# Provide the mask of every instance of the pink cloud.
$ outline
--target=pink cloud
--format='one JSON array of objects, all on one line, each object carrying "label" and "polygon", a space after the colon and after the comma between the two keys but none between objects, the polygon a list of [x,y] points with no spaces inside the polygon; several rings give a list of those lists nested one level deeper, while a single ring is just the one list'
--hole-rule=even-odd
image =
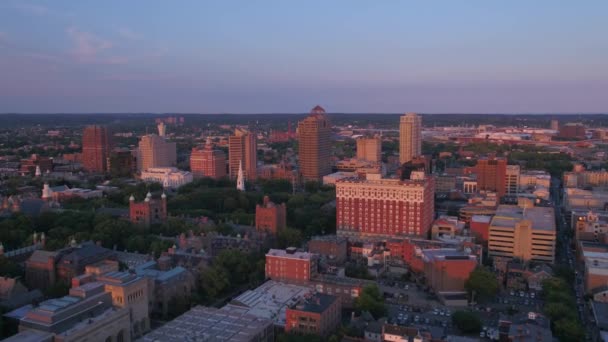
[{"label": "pink cloud", "polygon": [[92,63],[99,62],[99,54],[111,48],[113,45],[110,41],[100,38],[91,33],[80,30],[74,27],[70,27],[66,31],[73,44],[73,47],[69,53],[79,62],[84,63]]}]

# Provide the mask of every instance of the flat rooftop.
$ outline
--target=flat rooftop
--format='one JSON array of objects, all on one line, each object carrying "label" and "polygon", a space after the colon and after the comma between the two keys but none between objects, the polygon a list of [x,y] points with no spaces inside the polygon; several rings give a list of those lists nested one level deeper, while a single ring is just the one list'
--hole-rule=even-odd
[{"label": "flat rooftop", "polygon": [[296,304],[291,306],[290,309],[307,312],[321,313],[328,309],[338,298],[334,296],[321,293],[316,293],[312,295],[304,297]]},{"label": "flat rooftop", "polygon": [[247,342],[254,340],[257,335],[272,327],[272,321],[251,315],[238,312],[200,306],[196,306],[187,312],[171,321],[159,328],[154,330],[142,337],[139,341],[150,342],[215,341],[224,341]]},{"label": "flat rooftop", "polygon": [[555,216],[554,209],[550,207],[538,207],[524,208],[514,205],[499,205],[493,218],[490,224],[494,227],[509,228],[514,229],[517,223],[523,220],[528,220],[532,222],[532,229],[535,230],[551,231],[555,232]]},{"label": "flat rooftop", "polygon": [[269,280],[255,289],[247,291],[235,298],[222,309],[239,312],[260,318],[269,319],[273,321],[276,326],[285,326],[285,314],[287,307],[291,306],[299,302],[301,298],[311,294],[314,291],[310,287],[287,284]]},{"label": "flat rooftop", "polygon": [[266,256],[274,256],[283,258],[303,260],[309,260],[313,257],[313,253],[298,251],[295,250],[295,249],[289,248],[285,250],[277,249],[270,249]]}]

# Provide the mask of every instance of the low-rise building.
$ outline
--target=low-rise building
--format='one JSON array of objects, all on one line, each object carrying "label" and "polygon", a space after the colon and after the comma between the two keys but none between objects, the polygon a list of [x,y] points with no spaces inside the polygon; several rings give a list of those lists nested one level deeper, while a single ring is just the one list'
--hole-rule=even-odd
[{"label": "low-rise building", "polygon": [[93,282],[71,289],[69,295],[61,298],[51,299],[44,301],[38,306],[28,311],[20,321],[18,334],[12,337],[7,341],[59,341],[63,342],[82,341],[121,341],[126,342],[131,341],[129,309],[125,308],[120,308],[112,306],[112,297],[110,293],[104,291],[104,284]]},{"label": "low-rise building", "polygon": [[424,273],[426,284],[437,293],[446,292],[465,291],[464,285],[470,274],[479,264],[478,260],[475,256],[465,252],[454,249],[430,249],[423,251]]},{"label": "low-rise building", "polygon": [[314,236],[308,243],[308,251],[318,255],[329,263],[342,265],[347,260],[348,244],[347,239],[336,235],[325,235],[323,236]]},{"label": "low-rise building", "polygon": [[261,318],[241,312],[200,306],[196,306],[180,316],[146,335],[141,340],[144,342],[155,342],[159,341],[168,342],[180,342],[190,340],[213,341],[221,342],[225,341],[242,342],[274,342],[274,329],[272,320]]},{"label": "low-rise building", "polygon": [[317,256],[311,253],[298,251],[293,246],[284,250],[274,249],[270,249],[266,256],[265,271],[266,277],[275,280],[280,281],[300,283],[307,283],[317,272]]},{"label": "low-rise building", "polygon": [[322,293],[317,293],[301,298],[295,303],[288,307],[286,311],[286,318],[285,331],[289,333],[308,334],[316,335],[326,337],[339,327],[341,320],[341,311],[340,298]]},{"label": "low-rise building", "polygon": [[450,237],[452,238],[457,235],[460,235],[463,231],[465,226],[465,222],[458,219],[458,217],[452,216],[447,216],[443,215],[434,221],[431,227],[431,234],[432,238]]},{"label": "low-rise building", "polygon": [[180,187],[193,181],[193,177],[191,172],[187,171],[183,171],[178,169],[174,167],[155,167],[153,168],[149,168],[141,172],[141,180],[148,182],[156,182],[162,184],[165,189],[176,189]]}]

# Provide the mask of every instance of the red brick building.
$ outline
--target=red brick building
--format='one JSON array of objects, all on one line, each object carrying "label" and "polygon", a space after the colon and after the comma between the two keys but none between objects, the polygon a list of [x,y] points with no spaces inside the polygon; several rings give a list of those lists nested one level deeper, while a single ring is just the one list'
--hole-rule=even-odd
[{"label": "red brick building", "polygon": [[269,196],[264,196],[263,203],[262,205],[256,205],[256,214],[255,218],[256,230],[268,232],[276,235],[278,231],[286,228],[286,205],[283,203],[278,205],[270,201]]},{"label": "red brick building", "polygon": [[111,137],[107,128],[99,125],[94,125],[92,126],[88,126],[84,129],[82,141],[82,160],[84,169],[90,172],[102,173],[107,171],[107,160],[110,155],[111,145]]},{"label": "red brick building", "polygon": [[348,247],[348,243],[346,238],[335,236],[337,235],[325,235],[323,236],[316,236],[311,239],[308,244],[308,248],[309,252],[313,253],[326,258],[328,262],[338,264],[344,263],[347,259]]},{"label": "red brick building", "polygon": [[129,208],[130,216],[129,216],[132,223],[146,227],[148,227],[152,224],[161,223],[167,219],[167,202],[166,195],[163,193],[160,199],[154,199],[149,192],[143,202],[135,202],[135,198],[131,195]]},{"label": "red brick building", "polygon": [[53,171],[53,159],[46,157],[40,156],[36,154],[32,154],[29,159],[22,159],[20,162],[20,171],[27,174],[34,175],[38,166],[43,174],[49,171]]},{"label": "red brick building", "polygon": [[476,257],[465,252],[461,252],[454,249],[438,249],[434,250],[426,250],[423,252],[424,272],[426,284],[436,292],[459,292],[465,290],[464,285],[470,274],[478,265],[478,261]]},{"label": "red brick building", "polygon": [[215,149],[210,139],[209,138],[203,148],[199,147],[193,147],[190,158],[190,168],[192,173],[195,178],[208,177],[216,179],[222,178],[226,176],[226,156],[223,151]]},{"label": "red brick building", "polygon": [[305,119],[299,122],[298,127],[299,153],[299,160],[300,172],[304,181],[321,181],[322,177],[332,172],[331,157],[331,125],[324,109],[319,106],[315,106],[312,110],[309,116]]},{"label": "red brick building", "polygon": [[470,233],[476,237],[476,242],[480,243],[483,242],[487,242],[489,238],[489,229],[491,221],[492,216],[479,215],[475,215],[471,217],[470,226]]},{"label": "red brick building", "polygon": [[435,187],[434,178],[425,176],[423,172],[413,172],[411,180],[383,179],[362,180],[351,178],[336,181],[336,215],[338,235],[350,237],[380,236],[391,237],[398,235],[406,235],[427,236],[434,217],[434,191]]},{"label": "red brick building", "polygon": [[568,123],[559,127],[558,137],[566,139],[586,139],[586,130],[583,124],[579,123]]},{"label": "red brick building", "polygon": [[506,187],[505,186],[506,178],[507,160],[503,158],[479,158],[473,172],[477,175],[477,189],[480,190],[493,191],[497,193],[499,197],[504,196]]},{"label": "red brick building", "polygon": [[286,317],[285,332],[306,335],[314,335],[326,337],[336,330],[341,322],[341,310],[340,299],[337,297],[321,293],[318,293],[302,298],[299,302],[286,309]]},{"label": "red brick building", "polygon": [[265,271],[266,277],[278,281],[297,283],[307,283],[313,276],[317,274],[317,256],[311,253],[305,252],[299,252],[295,247],[291,247],[284,250],[272,249],[266,254]]}]

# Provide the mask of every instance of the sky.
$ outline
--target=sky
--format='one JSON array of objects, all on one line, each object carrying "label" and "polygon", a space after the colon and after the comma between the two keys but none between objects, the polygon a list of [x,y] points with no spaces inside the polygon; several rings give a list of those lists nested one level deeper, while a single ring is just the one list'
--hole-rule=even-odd
[{"label": "sky", "polygon": [[116,113],[135,112],[158,113],[305,113],[319,103],[329,112],[384,113],[608,113],[608,0],[569,1],[561,0],[373,1],[353,0],[309,1],[193,0],[168,1],[144,0],[47,0],[1,0],[0,5],[0,113]]}]

